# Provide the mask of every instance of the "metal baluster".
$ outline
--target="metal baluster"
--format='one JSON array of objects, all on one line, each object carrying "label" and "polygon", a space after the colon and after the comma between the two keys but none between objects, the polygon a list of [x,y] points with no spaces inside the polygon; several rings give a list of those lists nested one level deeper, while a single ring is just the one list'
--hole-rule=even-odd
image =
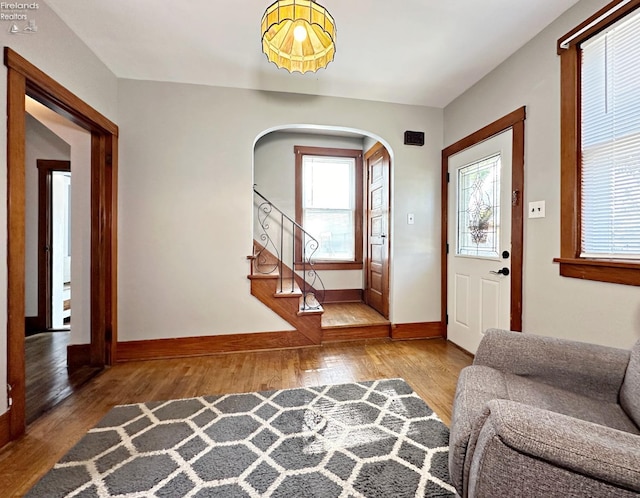
[{"label": "metal baluster", "polygon": [[295,222],[292,221],[292,253],[291,276],[291,290],[293,291],[294,287],[295,267],[295,251],[296,233],[296,229]]},{"label": "metal baluster", "polygon": [[[260,273],[268,274],[278,269],[280,274],[279,279],[280,293],[284,288],[284,268],[286,264],[284,260],[284,219],[292,224],[292,243],[291,274],[290,283],[292,292],[295,285],[295,265],[296,243],[302,244],[302,258],[301,265],[303,281],[302,283],[303,309],[318,309],[324,300],[324,285],[314,268],[312,259],[320,243],[309,234],[294,220],[285,214],[255,189],[254,193],[262,200],[258,208],[258,220],[263,232],[260,236],[261,241],[264,242],[263,247],[256,256],[255,265],[260,268],[259,264],[260,260],[267,262],[259,256],[271,245],[278,262],[268,270],[260,269]],[[278,248],[269,234],[270,229],[269,218],[274,209],[280,213],[280,241]],[[308,303],[308,295],[311,290],[314,295],[314,303],[311,307]],[[301,241],[296,241],[299,236]]]},{"label": "metal baluster", "polygon": [[[280,254],[283,254],[283,249],[284,227],[284,215],[285,214],[281,213],[280,232]],[[279,259],[279,274],[280,292],[283,293],[283,264],[282,259]]]}]

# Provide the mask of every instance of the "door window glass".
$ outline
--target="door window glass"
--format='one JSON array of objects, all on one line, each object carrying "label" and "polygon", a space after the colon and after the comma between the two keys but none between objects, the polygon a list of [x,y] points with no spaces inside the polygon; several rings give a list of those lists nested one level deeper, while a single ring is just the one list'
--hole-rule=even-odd
[{"label": "door window glass", "polygon": [[493,258],[499,257],[500,187],[500,153],[465,166],[458,169],[457,216],[457,255]]}]

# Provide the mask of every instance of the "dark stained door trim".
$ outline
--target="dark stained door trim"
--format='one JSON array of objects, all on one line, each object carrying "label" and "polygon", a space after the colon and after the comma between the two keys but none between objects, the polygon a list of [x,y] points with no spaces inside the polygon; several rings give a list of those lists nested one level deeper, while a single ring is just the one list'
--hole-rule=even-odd
[{"label": "dark stained door trim", "polygon": [[511,330],[522,331],[523,251],[524,188],[524,122],[526,118],[526,108],[523,106],[442,150],[441,203],[442,220],[441,227],[441,316],[442,327],[446,338],[447,324],[447,284],[448,270],[447,266],[448,192],[448,169],[449,157],[461,151],[501,133],[511,128],[513,132],[512,145],[512,221],[511,244],[511,313],[510,326]]},{"label": "dark stained door trim", "polygon": [[5,46],[4,62],[7,67],[7,188],[8,226],[7,241],[8,279],[7,356],[8,382],[11,387],[12,406],[9,411],[9,434],[0,434],[0,441],[16,439],[25,432],[25,351],[24,347],[25,273],[25,97],[29,96],[90,132],[92,137],[91,164],[91,277],[90,298],[91,328],[90,363],[95,366],[105,366],[115,361],[117,311],[116,307],[117,185],[117,149],[118,127],[105,117],[10,48]]},{"label": "dark stained door trim", "polygon": [[52,171],[71,171],[69,161],[37,159],[38,175],[38,283],[38,330],[42,331],[52,329],[52,312],[51,308],[52,290],[52,256]]}]

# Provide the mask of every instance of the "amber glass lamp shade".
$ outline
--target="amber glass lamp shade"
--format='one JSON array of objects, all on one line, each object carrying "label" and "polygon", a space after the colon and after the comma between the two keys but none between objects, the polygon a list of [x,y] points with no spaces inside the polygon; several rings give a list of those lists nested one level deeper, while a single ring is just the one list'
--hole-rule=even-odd
[{"label": "amber glass lamp shade", "polygon": [[280,0],[275,2],[266,9],[261,22],[262,40],[262,48],[269,61],[291,72],[297,71],[303,73],[310,71],[314,72],[325,67],[334,59],[335,49],[336,28],[333,18],[325,8],[311,0]]}]

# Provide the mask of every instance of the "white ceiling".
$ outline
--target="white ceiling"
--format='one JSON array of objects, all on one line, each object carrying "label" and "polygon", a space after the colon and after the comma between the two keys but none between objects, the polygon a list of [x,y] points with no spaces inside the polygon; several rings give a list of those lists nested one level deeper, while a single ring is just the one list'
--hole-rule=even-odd
[{"label": "white ceiling", "polygon": [[335,60],[317,73],[291,74],[269,62],[261,51],[260,20],[270,0],[45,0],[53,9],[119,78],[166,81],[333,96],[440,107],[444,107],[512,54],[578,0],[319,0],[335,18],[337,29],[337,50]]}]

